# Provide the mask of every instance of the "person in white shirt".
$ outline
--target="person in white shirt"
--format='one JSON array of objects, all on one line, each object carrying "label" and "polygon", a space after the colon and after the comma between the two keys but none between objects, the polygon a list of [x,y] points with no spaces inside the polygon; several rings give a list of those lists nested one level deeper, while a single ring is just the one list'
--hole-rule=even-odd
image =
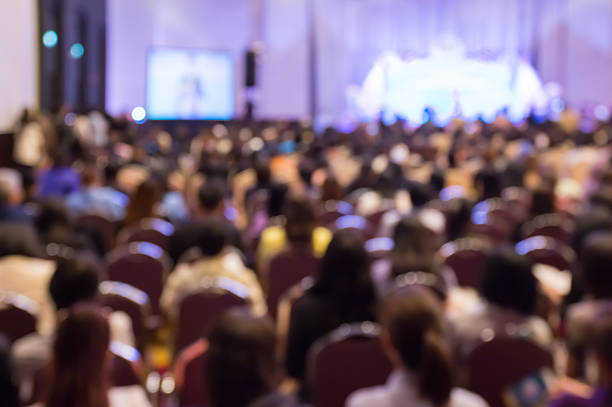
[{"label": "person in white shirt", "polygon": [[442,305],[428,289],[412,287],[398,290],[391,293],[384,302],[381,318],[382,329],[381,338],[384,349],[395,369],[385,385],[357,391],[350,396],[346,403],[347,407],[398,407],[402,406],[419,407],[486,407],[487,403],[481,397],[462,389],[454,387],[454,369],[450,349],[443,336],[442,319]]}]

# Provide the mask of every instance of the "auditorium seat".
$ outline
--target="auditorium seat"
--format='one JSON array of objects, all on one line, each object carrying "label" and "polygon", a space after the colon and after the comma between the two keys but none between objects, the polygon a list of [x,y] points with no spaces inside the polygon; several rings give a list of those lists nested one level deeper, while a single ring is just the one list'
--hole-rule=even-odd
[{"label": "auditorium seat", "polygon": [[119,232],[117,239],[117,245],[124,245],[133,242],[148,242],[156,245],[163,249],[167,249],[167,243],[168,237],[174,233],[174,226],[170,223],[164,220],[155,218],[150,218],[143,220],[136,225],[127,226]]},{"label": "auditorium seat", "polygon": [[361,216],[355,215],[345,215],[338,218],[333,222],[326,227],[334,232],[345,229],[351,229],[355,231],[360,235],[362,239],[367,240],[375,237],[376,231],[372,224],[365,218]]},{"label": "auditorium seat", "polygon": [[178,405],[182,407],[210,407],[211,403],[210,396],[204,384],[205,380],[204,364],[206,352],[208,348],[208,344],[206,340],[202,339],[195,342],[183,350],[178,357],[173,370],[176,389],[176,395],[178,399]]},{"label": "auditorium seat", "polygon": [[343,325],[313,344],[308,354],[307,369],[307,383],[313,398],[313,403],[318,407],[335,407],[344,406],[348,396],[355,391],[360,389],[384,384],[392,370],[391,364],[384,353],[379,338],[379,326],[370,322]]},{"label": "auditorium seat", "polygon": [[386,237],[376,237],[371,239],[370,239],[365,242],[365,248],[371,260],[373,261],[387,258],[394,246],[394,242],[393,239]]},{"label": "auditorium seat", "polygon": [[527,238],[535,236],[547,236],[569,245],[573,230],[573,222],[567,217],[560,214],[552,213],[537,216],[523,225],[521,229],[522,238]]},{"label": "auditorium seat", "polygon": [[239,283],[228,279],[207,279],[201,282],[200,286],[194,288],[194,292],[186,296],[180,301],[178,319],[175,332],[174,345],[175,355],[199,339],[207,336],[216,320],[225,310],[237,306],[244,306],[248,304],[247,295],[248,289]]},{"label": "auditorium seat", "polygon": [[144,242],[133,242],[126,246],[118,247],[108,254],[106,258],[107,272],[109,280],[128,284],[143,291],[148,295],[150,302],[152,311],[154,315],[160,315],[159,301],[170,265],[168,260],[162,249],[152,243]]},{"label": "auditorium seat", "polygon": [[0,292],[0,333],[4,335],[11,343],[29,334],[36,332],[37,316],[38,308],[35,302],[24,296],[19,294],[8,292]]},{"label": "auditorium seat", "polygon": [[494,247],[490,240],[480,237],[468,237],[461,238],[443,245],[439,251],[445,265],[451,268],[454,272],[457,278],[459,285],[478,289],[487,257]]},{"label": "auditorium seat", "polygon": [[77,218],[76,225],[79,226],[85,226],[97,231],[100,235],[104,244],[104,251],[107,252],[114,248],[117,228],[116,224],[112,221],[102,216],[94,214],[84,214]]},{"label": "auditorium seat", "polygon": [[353,213],[353,206],[347,202],[343,201],[326,201],[321,207],[318,211],[317,220],[318,224],[322,226],[327,226],[333,223],[339,218],[343,216],[349,215]]},{"label": "auditorium seat", "polygon": [[528,339],[516,337],[496,337],[491,340],[477,346],[468,357],[468,388],[481,396],[489,403],[490,407],[506,407],[503,397],[504,391],[510,386],[535,373],[544,368],[553,368],[553,358],[550,352],[540,347]]},{"label": "auditorium seat", "polygon": [[561,270],[571,270],[576,260],[576,256],[573,250],[565,244],[557,240],[547,236],[533,236],[516,244],[515,248],[516,252],[529,258],[535,263],[543,264],[551,266]]}]

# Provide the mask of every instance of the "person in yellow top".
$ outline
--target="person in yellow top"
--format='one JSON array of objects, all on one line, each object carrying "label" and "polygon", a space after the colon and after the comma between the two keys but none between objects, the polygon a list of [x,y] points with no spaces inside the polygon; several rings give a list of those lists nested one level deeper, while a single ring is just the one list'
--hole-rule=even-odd
[{"label": "person in yellow top", "polygon": [[266,281],[268,265],[271,259],[283,251],[289,249],[293,245],[310,245],[314,255],[318,257],[322,257],[326,250],[332,238],[332,232],[326,228],[316,226],[316,218],[313,206],[308,198],[303,196],[290,198],[285,207],[284,214],[284,225],[280,226],[269,226],[262,232],[259,244],[257,250],[257,263],[259,271],[263,281]]},{"label": "person in yellow top", "polygon": [[179,264],[168,278],[160,299],[162,310],[173,320],[177,319],[181,300],[206,282],[227,288],[250,300],[252,312],[257,315],[264,315],[268,311],[262,288],[254,272],[246,267],[236,249],[226,245],[225,229],[219,221],[209,220],[201,223],[199,242],[199,247],[204,257],[192,264]]}]

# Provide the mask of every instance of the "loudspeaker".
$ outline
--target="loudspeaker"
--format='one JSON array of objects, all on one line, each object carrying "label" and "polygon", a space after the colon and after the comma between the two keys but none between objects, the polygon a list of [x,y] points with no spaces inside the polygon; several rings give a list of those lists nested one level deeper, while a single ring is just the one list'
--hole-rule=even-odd
[{"label": "loudspeaker", "polygon": [[256,56],[257,58],[256,52],[252,50],[247,50],[245,57],[245,67],[246,71],[245,80],[245,87],[256,87]]}]

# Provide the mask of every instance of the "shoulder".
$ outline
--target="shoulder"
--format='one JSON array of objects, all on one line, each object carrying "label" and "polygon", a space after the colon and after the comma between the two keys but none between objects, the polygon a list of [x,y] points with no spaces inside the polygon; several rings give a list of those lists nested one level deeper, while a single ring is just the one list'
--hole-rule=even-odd
[{"label": "shoulder", "polygon": [[454,388],[451,393],[451,397],[449,407],[488,407],[487,402],[483,398],[476,394],[464,389],[460,388]]},{"label": "shoulder", "polygon": [[346,405],[348,407],[361,407],[380,406],[384,406],[384,402],[387,397],[387,393],[384,387],[380,386],[379,387],[375,387],[363,389],[357,391],[351,394],[347,400]]},{"label": "shoulder", "polygon": [[567,395],[555,400],[550,403],[550,407],[588,407],[589,403],[586,399],[573,395]]},{"label": "shoulder", "polygon": [[143,388],[139,386],[126,386],[122,387],[116,387],[109,390],[109,403],[110,407],[121,407],[125,406],[136,407],[151,407],[151,405],[147,398],[146,394]]}]

